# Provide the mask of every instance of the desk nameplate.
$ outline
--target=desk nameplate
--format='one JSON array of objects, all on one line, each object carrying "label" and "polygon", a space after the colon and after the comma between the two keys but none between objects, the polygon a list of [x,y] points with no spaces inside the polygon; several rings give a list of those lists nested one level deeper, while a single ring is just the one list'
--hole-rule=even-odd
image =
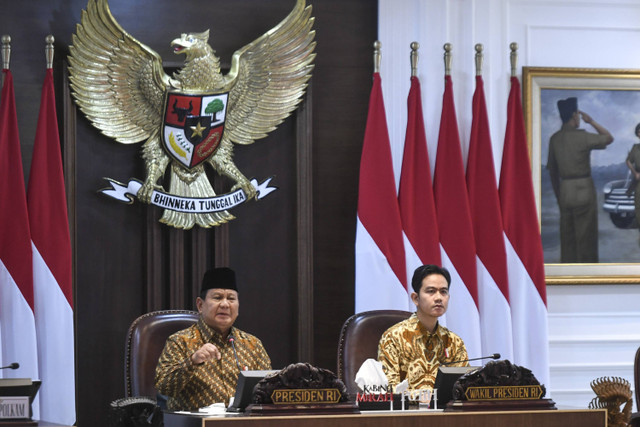
[{"label": "desk nameplate", "polygon": [[324,404],[334,404],[338,403],[342,396],[338,389],[276,389],[272,392],[271,397],[273,404],[284,405]]},{"label": "desk nameplate", "polygon": [[28,396],[2,396],[0,399],[0,420],[30,419],[30,404]]},{"label": "desk nameplate", "polygon": [[540,385],[519,385],[517,386],[495,386],[473,387],[467,387],[464,394],[467,400],[471,401],[486,400],[517,400],[540,399],[544,396],[544,391]]}]

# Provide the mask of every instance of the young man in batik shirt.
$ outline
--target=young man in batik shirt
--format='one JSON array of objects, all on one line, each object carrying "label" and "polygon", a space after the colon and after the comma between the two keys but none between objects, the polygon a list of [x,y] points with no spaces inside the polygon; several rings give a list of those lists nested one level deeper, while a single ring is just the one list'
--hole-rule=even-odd
[{"label": "young man in batik shirt", "polygon": [[409,318],[391,327],[383,334],[378,346],[378,359],[382,364],[390,386],[394,387],[404,380],[408,380],[410,390],[433,389],[437,372],[440,365],[446,363],[450,366],[468,366],[468,356],[463,340],[457,335],[438,323],[438,318],[446,313],[450,296],[449,291],[451,279],[449,272],[444,268],[434,265],[425,265],[416,269],[413,276],[411,298],[416,306],[416,312]]}]

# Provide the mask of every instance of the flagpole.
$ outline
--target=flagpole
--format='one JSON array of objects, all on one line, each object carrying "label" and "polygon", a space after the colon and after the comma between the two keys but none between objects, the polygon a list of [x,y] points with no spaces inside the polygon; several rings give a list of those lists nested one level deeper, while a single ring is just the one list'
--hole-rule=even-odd
[{"label": "flagpole", "polygon": [[75,361],[73,316],[72,261],[67,209],[57,119],[53,78],[54,36],[46,35],[44,49],[46,64],[29,177],[27,197],[33,254],[33,275],[39,374],[42,384],[38,394],[42,419],[61,425],[72,425],[76,422]]},{"label": "flagpole", "polygon": [[46,36],[45,40],[46,44],[45,51],[46,65],[47,69],[52,69],[54,56],[54,47],[53,45],[55,40],[54,36],[50,34]]},{"label": "flagpole", "polygon": [[508,263],[509,291],[512,315],[514,358],[514,363],[532,370],[537,379],[549,389],[550,372],[549,367],[548,314],[544,270],[544,259],[539,229],[539,219],[537,213],[531,175],[530,160],[520,94],[520,84],[516,72],[517,52],[518,44],[510,43],[511,85],[507,107],[507,117],[499,190]]},{"label": "flagpole", "polygon": [[475,56],[476,76],[482,76],[483,54],[483,44],[479,43],[475,45],[475,49],[476,53]]},{"label": "flagpole", "polygon": [[[11,41],[11,37],[8,35],[2,35],[2,69],[8,70],[10,65],[10,61],[11,47],[10,45]],[[5,77],[3,72],[2,79],[2,84],[4,84]]]},{"label": "flagpole", "polygon": [[373,81],[360,163],[355,251],[355,311],[359,312],[380,309],[396,309],[407,310],[407,279],[401,215],[398,203],[390,144],[380,74],[380,41],[374,41],[374,66]]},{"label": "flagpole", "polygon": [[411,76],[413,77],[417,77],[417,71],[418,55],[419,43],[414,41],[410,44],[411,52],[410,56],[411,70]]},{"label": "flagpole", "polygon": [[517,54],[518,44],[514,42],[513,41],[510,45],[511,53],[510,52],[511,73],[511,77],[517,77]]},{"label": "flagpole", "polygon": [[[4,265],[0,285],[0,333],[2,340],[0,347],[1,357],[11,362],[18,360],[20,364],[19,377],[35,379],[40,378],[38,366],[37,341],[35,325],[32,259],[32,250],[19,136],[13,77],[9,68],[11,36],[3,35],[1,39],[2,44],[3,80],[0,107],[0,159],[1,184],[0,193],[0,233],[6,241],[0,247],[0,263]],[[33,419],[40,419],[39,396],[31,403]]]},{"label": "flagpole", "polygon": [[446,327],[454,331],[464,340],[469,357],[482,354],[480,329],[475,242],[462,154],[456,114],[451,71],[451,44],[447,43],[443,46],[445,71],[442,111],[438,139],[433,186],[440,241],[442,265],[450,270],[452,286],[451,298],[447,312]]},{"label": "flagpole", "polygon": [[451,74],[451,65],[452,57],[451,53],[452,47],[451,43],[447,43],[443,46],[444,52],[445,50],[444,56],[445,72],[445,76],[450,76]]},{"label": "flagpole", "polygon": [[376,42],[375,40],[373,47],[374,47],[373,60],[373,72],[375,73],[379,73],[380,71],[381,57],[381,43],[378,39]]}]

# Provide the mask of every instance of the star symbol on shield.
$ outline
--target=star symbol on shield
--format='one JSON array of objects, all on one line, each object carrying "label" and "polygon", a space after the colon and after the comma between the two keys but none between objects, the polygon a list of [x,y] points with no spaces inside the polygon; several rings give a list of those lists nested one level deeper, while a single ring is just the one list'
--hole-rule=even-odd
[{"label": "star symbol on shield", "polygon": [[193,138],[196,136],[202,137],[203,132],[206,128],[201,125],[198,121],[196,126],[190,126],[191,131],[192,129],[192,133],[191,137]]}]

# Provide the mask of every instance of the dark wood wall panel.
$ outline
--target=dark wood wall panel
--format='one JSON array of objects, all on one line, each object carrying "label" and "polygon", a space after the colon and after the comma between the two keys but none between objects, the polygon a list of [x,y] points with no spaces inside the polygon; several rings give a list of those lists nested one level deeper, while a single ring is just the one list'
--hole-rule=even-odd
[{"label": "dark wood wall panel", "polygon": [[[238,219],[218,228],[178,231],[158,223],[162,210],[138,203],[124,205],[95,193],[106,185],[103,176],[123,181],[145,177],[139,146],[123,146],[97,133],[82,114],[68,107],[59,109],[75,263],[76,362],[78,426],[103,425],[110,401],[124,396],[124,340],[131,321],[147,311],[166,308],[192,308],[203,271],[213,266],[229,265],[238,272],[241,303],[238,326],[261,337],[276,367],[303,360],[334,370],[338,335],[342,323],[353,311],[353,254],[359,161],[371,82],[372,44],[376,37],[377,7],[373,0],[318,0],[313,3],[318,56],[306,104],[266,138],[251,146],[236,148],[235,162],[248,177],[261,180],[271,176],[278,190],[260,201],[252,201],[233,210]],[[168,43],[182,32],[211,30],[210,43],[227,66],[233,52],[269,30],[290,12],[295,0],[184,0],[178,3],[167,0],[110,0],[111,11],[124,29],[159,53],[170,65],[183,58],[174,56]],[[64,77],[64,59],[86,0],[33,0],[29,2],[7,2],[0,17],[0,31],[13,37],[12,59],[25,171],[28,175],[44,67],[44,37],[51,32],[56,38],[57,86],[60,105],[69,100]],[[218,192],[228,191],[229,183],[218,178],[214,185]]]},{"label": "dark wood wall panel", "polygon": [[158,222],[159,216],[156,209],[146,209],[146,233],[144,237],[146,243],[145,250],[146,274],[146,311],[154,311],[166,306],[164,295],[163,277],[165,276],[163,269],[163,256],[162,225]]},{"label": "dark wood wall panel", "polygon": [[305,101],[301,104],[296,115],[297,173],[297,257],[298,261],[297,276],[297,335],[297,361],[306,361],[313,363],[314,359],[313,332],[313,112],[312,107],[313,87],[311,83],[308,88]]},{"label": "dark wood wall panel", "polygon": [[319,38],[314,87],[314,243],[314,316],[315,364],[336,370],[337,342],[341,326],[348,316],[354,313],[354,253],[359,165],[372,79],[373,55],[373,44],[377,36],[377,2],[371,1],[348,0],[339,2],[319,1],[315,5]]},{"label": "dark wood wall panel", "polygon": [[117,392],[124,382],[120,373],[124,371],[123,340],[129,325],[140,313],[144,298],[145,264],[142,257],[145,222],[144,207],[139,204],[127,206],[97,195],[96,190],[105,187],[101,177],[135,176],[138,172],[135,164],[128,159],[136,156],[137,148],[131,146],[114,148],[114,142],[96,133],[83,118],[79,118],[77,129],[76,199],[77,203],[76,241],[77,247],[75,298],[78,415],[78,421],[92,419],[96,414],[107,415],[105,404],[122,394]]},{"label": "dark wood wall panel", "polygon": [[250,180],[253,176],[260,181],[274,175],[271,185],[279,188],[263,199],[246,203],[234,210],[237,219],[229,223],[230,266],[236,271],[241,303],[238,326],[260,337],[271,358],[274,368],[284,367],[295,360],[295,342],[289,338],[295,336],[294,322],[297,267],[296,234],[296,146],[294,120],[287,120],[266,138],[236,151],[235,162]]}]

